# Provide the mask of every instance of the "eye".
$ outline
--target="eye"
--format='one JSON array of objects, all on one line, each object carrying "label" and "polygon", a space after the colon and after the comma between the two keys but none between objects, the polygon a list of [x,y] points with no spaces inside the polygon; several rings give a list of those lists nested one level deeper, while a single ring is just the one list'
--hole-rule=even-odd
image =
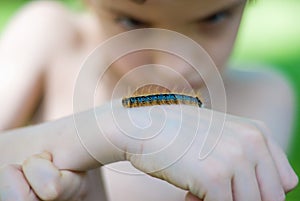
[{"label": "eye", "polygon": [[230,12],[228,11],[222,11],[220,12],[219,12],[208,17],[207,17],[202,20],[201,21],[207,24],[216,24],[220,23],[224,21],[230,17]]},{"label": "eye", "polygon": [[118,24],[124,28],[128,30],[136,29],[140,28],[144,28],[149,26],[148,23],[143,22],[137,19],[132,18],[132,17],[121,16],[117,18],[115,19],[117,20],[115,20],[117,24]]}]

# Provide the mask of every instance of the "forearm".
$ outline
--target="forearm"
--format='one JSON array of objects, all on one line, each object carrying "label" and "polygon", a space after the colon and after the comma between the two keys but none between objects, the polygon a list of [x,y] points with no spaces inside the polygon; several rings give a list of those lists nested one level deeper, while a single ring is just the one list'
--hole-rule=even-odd
[{"label": "forearm", "polygon": [[[210,126],[210,121],[212,112],[217,121],[221,121],[223,115],[213,111],[202,108],[198,110],[191,106],[162,106],[157,110],[153,109],[149,119],[149,108],[133,108],[129,110],[123,107],[119,101],[82,113],[56,121],[32,127],[7,132],[0,136],[0,150],[1,156],[0,165],[20,163],[29,156],[46,151],[50,152],[55,166],[61,172],[74,172],[63,170],[87,170],[108,163],[127,159],[139,170],[166,181],[201,198],[207,197],[208,199],[221,200],[226,196],[231,197],[231,185],[238,196],[237,200],[247,196],[254,200],[259,200],[261,195],[268,200],[274,200],[279,197],[281,201],[285,193],[293,189],[298,181],[282,150],[262,133],[264,129],[253,121],[228,115],[222,129],[222,135],[219,139],[219,132],[214,128],[209,132],[208,145],[217,142],[210,153],[204,158],[199,158],[200,147]],[[49,165],[51,158],[45,159],[36,157],[31,160],[37,160],[40,165],[44,162]],[[35,175],[36,171],[31,171],[28,167],[29,173]],[[216,194],[214,190],[216,187],[221,190]],[[234,176],[237,183],[231,183]],[[37,170],[43,166],[35,166]],[[196,125],[195,121],[202,123]],[[9,148],[16,148],[10,151]],[[216,179],[215,175],[219,175]]]},{"label": "forearm", "polygon": [[[115,152],[111,144],[106,139],[95,124],[93,109],[92,110],[75,115],[82,121],[76,122],[76,126],[72,116],[34,126],[4,132],[4,133],[0,135],[0,151],[1,155],[0,160],[0,165],[9,164],[22,163],[28,156],[46,151],[50,152],[53,157],[53,161],[56,166],[61,169],[79,170],[86,170],[101,166],[102,161],[105,164],[111,162],[122,160],[123,154]],[[100,163],[92,157],[88,151],[88,148],[97,153],[96,158],[101,160]],[[89,145],[87,150],[83,145],[79,137],[83,136],[87,137],[85,143]],[[102,115],[106,115],[100,113],[105,113],[105,107],[101,107],[97,109],[97,114]],[[84,129],[84,133],[78,134],[79,128],[82,133]],[[114,132],[113,132],[108,135],[114,135]],[[107,124],[111,122],[103,122]]]},{"label": "forearm", "polygon": [[17,163],[18,164],[22,163],[24,159],[38,152],[42,151],[44,145],[42,140],[43,138],[43,134],[39,135],[36,135],[37,131],[44,132],[47,130],[45,124],[39,126],[20,128],[22,129],[17,129],[3,132],[0,136],[0,151],[1,155],[0,160],[0,165],[9,164],[13,164]]}]

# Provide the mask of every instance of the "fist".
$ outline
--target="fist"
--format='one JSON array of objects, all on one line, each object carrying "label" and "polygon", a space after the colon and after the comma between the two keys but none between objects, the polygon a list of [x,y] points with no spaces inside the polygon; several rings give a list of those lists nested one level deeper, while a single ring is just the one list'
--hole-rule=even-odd
[{"label": "fist", "polygon": [[13,200],[15,201],[24,200],[28,201],[45,200],[82,200],[85,196],[87,192],[86,179],[87,177],[85,172],[75,172],[57,169],[52,162],[51,154],[45,152],[41,154],[30,157],[21,165],[7,165],[0,168],[0,201],[9,201]]}]

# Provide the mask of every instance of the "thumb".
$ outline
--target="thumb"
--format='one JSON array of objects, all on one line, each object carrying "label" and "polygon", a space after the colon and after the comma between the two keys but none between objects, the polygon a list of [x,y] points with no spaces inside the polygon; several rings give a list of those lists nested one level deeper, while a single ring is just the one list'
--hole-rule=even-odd
[{"label": "thumb", "polygon": [[204,200],[200,199],[189,192],[186,194],[185,201],[202,201]]},{"label": "thumb", "polygon": [[68,200],[75,195],[83,194],[82,184],[84,183],[84,173],[76,173],[69,171],[59,171],[52,162],[52,156],[48,152],[44,152],[44,153],[36,155],[30,157],[24,162],[22,166],[23,172],[28,182],[35,193],[40,199],[45,200]]}]

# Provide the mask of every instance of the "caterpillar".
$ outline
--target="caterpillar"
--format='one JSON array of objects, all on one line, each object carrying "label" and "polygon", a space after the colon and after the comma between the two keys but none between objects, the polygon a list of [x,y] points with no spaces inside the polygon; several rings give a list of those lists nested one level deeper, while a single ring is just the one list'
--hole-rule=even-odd
[{"label": "caterpillar", "polygon": [[141,107],[145,106],[162,105],[181,104],[192,105],[200,107],[203,107],[203,104],[200,99],[196,96],[195,97],[187,95],[182,94],[166,93],[162,93],[160,94],[143,95],[141,96],[126,97],[122,99],[122,105],[126,108]]}]

